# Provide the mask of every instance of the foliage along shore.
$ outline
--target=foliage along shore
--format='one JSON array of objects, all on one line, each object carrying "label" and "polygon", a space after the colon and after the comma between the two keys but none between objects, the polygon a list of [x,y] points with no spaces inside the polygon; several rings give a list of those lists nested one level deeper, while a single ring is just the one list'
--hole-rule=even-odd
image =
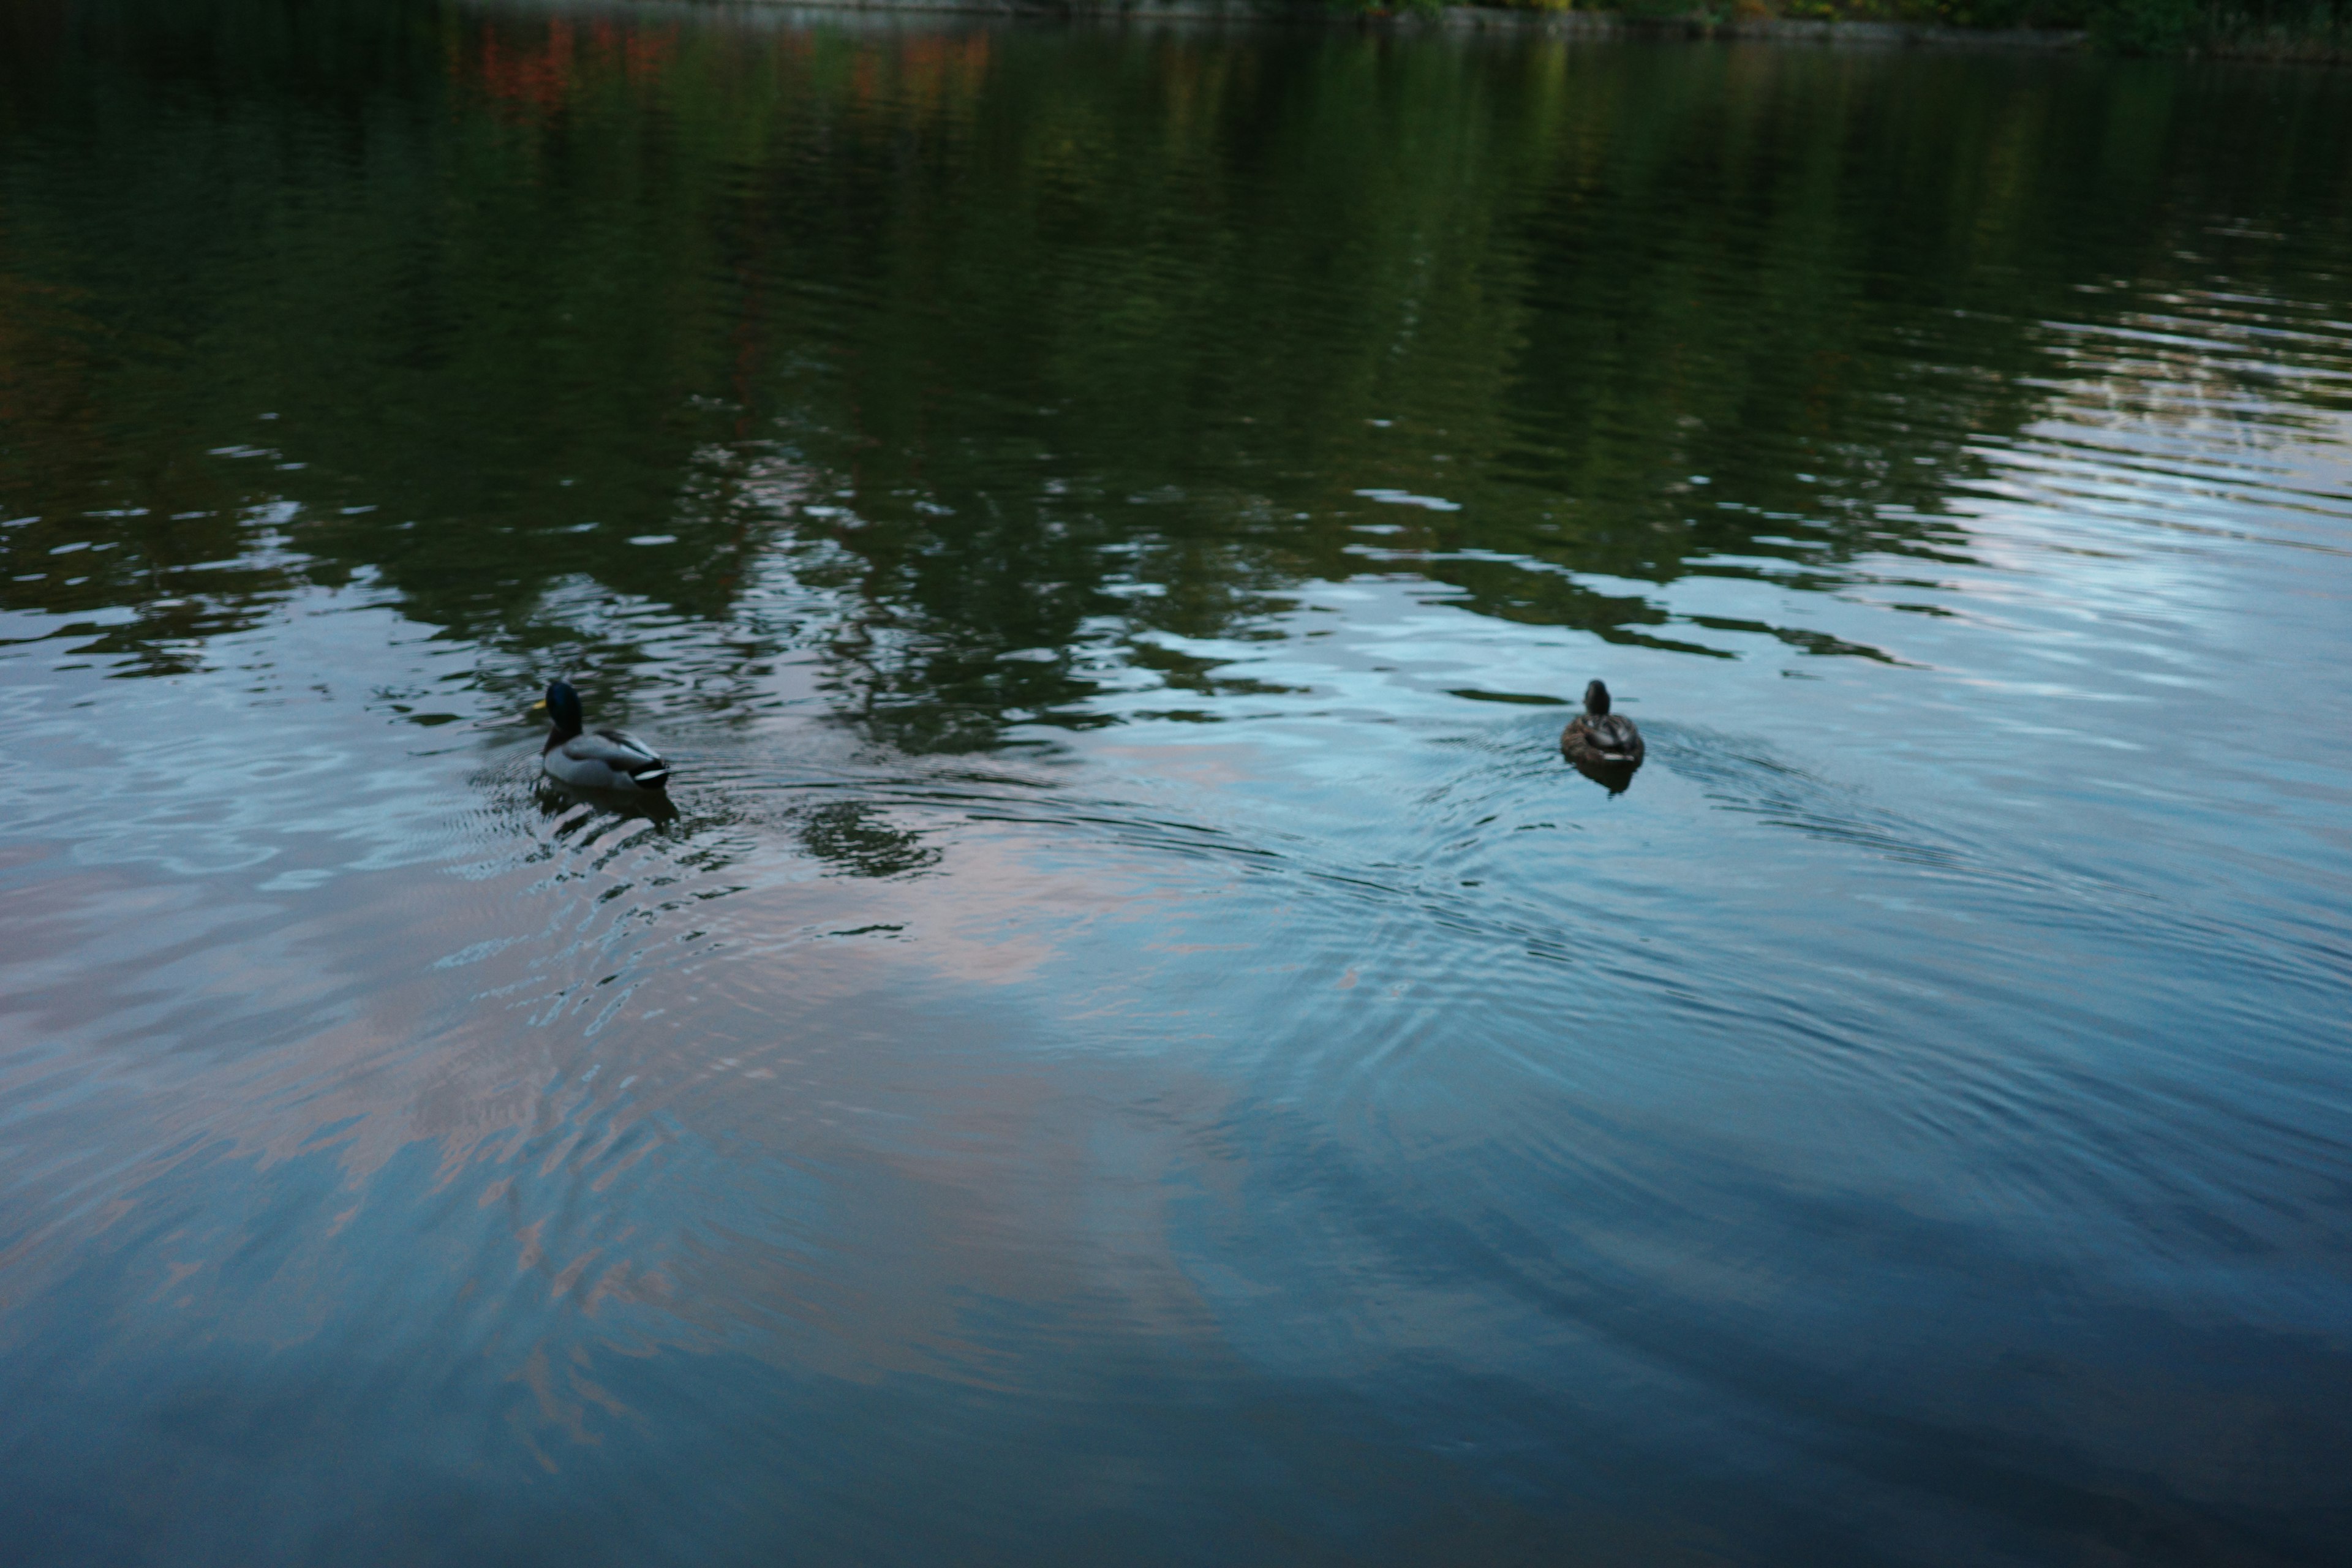
[{"label": "foliage along shore", "polygon": [[1572,8],[1573,0],[1492,0],[1491,5],[1450,6],[1442,0],[1407,0],[1395,10],[1455,18],[1474,10],[1516,18],[1530,12],[1597,25],[1597,30],[1684,30],[1709,37],[1906,44],[1993,42],[2047,47],[2093,47],[2112,53],[2352,62],[2352,0],[1632,0],[1604,8]]},{"label": "foliage along shore", "polygon": [[2112,53],[2352,63],[2352,0],[1627,0],[1598,5],[1572,0],[768,0],[817,9],[1041,14],[1157,19],[1341,16],[1387,23],[1539,30],[1589,36],[1639,34],[1827,44],[2004,46],[2053,49],[2092,48]]}]

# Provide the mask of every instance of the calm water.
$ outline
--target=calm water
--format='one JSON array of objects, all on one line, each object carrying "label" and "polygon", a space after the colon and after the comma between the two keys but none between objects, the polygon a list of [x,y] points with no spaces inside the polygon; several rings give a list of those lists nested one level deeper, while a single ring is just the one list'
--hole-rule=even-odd
[{"label": "calm water", "polygon": [[[2323,1563],[2352,1543],[2352,76],[2008,57],[835,22],[658,7],[122,1],[8,6],[0,43],[0,1524],[11,1563]],[[675,812],[632,814],[541,784],[526,704],[559,671],[677,761]],[[1650,762],[1615,797],[1560,763],[1561,705],[1599,675],[1649,736]]]}]

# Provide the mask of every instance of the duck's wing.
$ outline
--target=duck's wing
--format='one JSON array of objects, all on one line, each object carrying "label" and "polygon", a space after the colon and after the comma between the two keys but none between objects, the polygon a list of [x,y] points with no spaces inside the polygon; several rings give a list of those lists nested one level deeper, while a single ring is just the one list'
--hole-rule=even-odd
[{"label": "duck's wing", "polygon": [[577,745],[583,742],[602,742],[604,755],[614,758],[631,758],[640,762],[660,763],[664,760],[649,744],[628,732],[615,730],[601,730],[581,736],[571,744]]},{"label": "duck's wing", "polygon": [[604,730],[574,736],[545,753],[546,771],[569,783],[590,787],[658,789],[667,784],[670,770],[665,759],[647,743],[622,731]]},{"label": "duck's wing", "polygon": [[1600,716],[1586,715],[1570,721],[1562,736],[1563,749],[1588,752],[1595,758],[1614,761],[1634,761],[1640,758],[1643,747],[1638,733],[1630,721],[1614,714]]}]

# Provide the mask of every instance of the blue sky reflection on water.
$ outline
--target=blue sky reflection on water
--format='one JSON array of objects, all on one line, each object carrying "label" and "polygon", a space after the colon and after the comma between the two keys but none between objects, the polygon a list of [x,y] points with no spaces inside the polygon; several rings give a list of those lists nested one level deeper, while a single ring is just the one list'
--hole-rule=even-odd
[{"label": "blue sky reflection on water", "polygon": [[[231,32],[203,59],[85,26],[38,35],[0,140],[0,1528],[37,1562],[1348,1561],[2324,1563],[2345,1541],[2347,841],[2352,477],[2341,85],[2331,77],[1893,55],[1388,43],[1346,35],[833,26],[664,9],[349,7],[305,35]],[[524,702],[555,668],[679,761],[676,814],[630,814],[541,784]],[[1644,728],[1651,761],[1615,797],[1560,764],[1564,704],[1598,674]],[[90,174],[169,148],[210,167],[224,221]],[[351,323],[331,353],[279,321]],[[2054,150],[2021,173],[2014,125]]]}]

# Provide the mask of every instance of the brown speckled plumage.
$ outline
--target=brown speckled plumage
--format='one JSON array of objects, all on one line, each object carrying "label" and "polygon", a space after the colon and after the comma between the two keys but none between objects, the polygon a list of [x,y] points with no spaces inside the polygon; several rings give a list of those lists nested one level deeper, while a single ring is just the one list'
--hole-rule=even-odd
[{"label": "brown speckled plumage", "polygon": [[1559,739],[1563,755],[1579,765],[1630,768],[1640,765],[1644,749],[1641,735],[1630,720],[1612,713],[1609,693],[1603,683],[1596,679],[1588,684],[1585,696],[1586,712],[1568,724]]}]

